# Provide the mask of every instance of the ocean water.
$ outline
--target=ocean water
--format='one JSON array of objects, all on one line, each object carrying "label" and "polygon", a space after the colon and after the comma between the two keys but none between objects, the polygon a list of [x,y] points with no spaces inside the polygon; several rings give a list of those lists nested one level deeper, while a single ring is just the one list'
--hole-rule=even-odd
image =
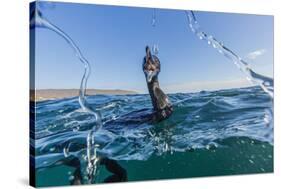
[{"label": "ocean water", "polygon": [[[98,157],[105,157],[115,160],[127,171],[128,181],[181,178],[208,176],[245,174],[273,172],[273,140],[272,99],[259,87],[252,87],[248,88],[213,91],[203,91],[196,93],[180,93],[168,95],[174,107],[174,111],[170,118],[156,124],[152,124],[145,119],[151,112],[152,107],[149,95],[98,95],[86,97],[89,105],[100,111],[102,116],[103,128],[93,133],[94,141],[92,152],[96,151]],[[78,159],[80,163],[79,169],[82,173],[84,185],[90,183],[86,181],[87,165],[87,138],[89,131],[95,127],[95,122],[93,116],[81,110],[77,97],[73,98],[36,102],[35,141],[35,150],[36,186],[70,185],[74,178],[74,173],[78,167],[69,164],[71,160]],[[105,178],[111,175],[103,165],[97,164],[96,172],[91,183],[103,183]]]}]

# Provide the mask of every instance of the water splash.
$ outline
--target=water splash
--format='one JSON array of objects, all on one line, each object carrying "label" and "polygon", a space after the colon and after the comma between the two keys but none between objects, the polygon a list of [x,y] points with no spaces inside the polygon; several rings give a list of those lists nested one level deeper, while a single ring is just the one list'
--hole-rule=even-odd
[{"label": "water splash", "polygon": [[274,93],[274,89],[273,78],[267,77],[263,75],[257,73],[251,69],[249,64],[231,50],[225,46],[224,45],[223,43],[219,41],[215,38],[213,36],[209,35],[202,30],[197,20],[193,11],[185,11],[185,13],[189,22],[189,26],[193,33],[197,35],[197,36],[200,40],[204,40],[221,54],[222,54],[227,58],[231,60],[246,77],[248,81],[249,81],[254,84],[258,85],[270,96],[272,100],[271,102],[271,106],[268,111],[265,112],[265,116],[264,121],[266,123],[268,132],[267,138],[273,143],[273,107]]},{"label": "water splash", "polygon": [[[155,34],[156,23],[157,19],[156,21],[156,10],[154,7],[153,11],[151,24],[154,31]],[[153,54],[158,55],[159,51],[159,47],[157,43],[154,43],[152,46],[152,50]]]},{"label": "water splash", "polygon": [[156,9],[153,9],[152,19],[151,23],[153,28],[154,27],[156,26]]},{"label": "water splash", "polygon": [[[87,160],[88,164],[87,165],[87,173],[88,177],[87,179],[89,184],[91,184],[94,180],[93,181],[95,174],[96,176],[97,167],[99,159],[97,156],[97,148],[100,146],[97,144],[95,144],[94,139],[93,130],[92,130],[88,133],[87,140]],[[93,151],[93,156],[92,153],[92,149]]]},{"label": "water splash", "polygon": [[[42,14],[38,9],[37,4],[35,4],[34,10],[31,14],[30,23],[30,29],[34,29],[35,27],[48,29],[54,32],[63,38],[69,45],[72,49],[73,49],[76,56],[83,65],[84,67],[84,72],[81,80],[79,94],[79,103],[83,111],[84,111],[94,116],[95,121],[95,125],[89,133],[87,138],[87,154],[88,164],[87,168],[88,172],[88,178],[90,178],[89,182],[93,181],[92,180],[92,175],[89,175],[95,173],[98,158],[97,157],[95,153],[92,157],[90,152],[89,154],[88,152],[92,150],[93,137],[93,133],[94,131],[98,131],[102,126],[101,116],[100,112],[89,105],[86,99],[86,96],[87,82],[91,72],[91,68],[89,63],[88,61],[84,56],[79,48],[70,36],[69,36],[63,31],[60,28],[53,24],[45,18],[44,18]],[[65,155],[68,156],[68,153],[67,146],[64,150]],[[89,138],[91,139],[89,143]],[[93,150],[96,151],[96,149]]]},{"label": "water splash", "polygon": [[274,90],[273,85],[273,79],[269,77],[264,76],[255,72],[251,69],[249,64],[231,50],[225,46],[211,35],[209,35],[202,30],[197,20],[193,11],[185,11],[185,13],[189,22],[189,26],[192,31],[192,32],[196,34],[200,40],[206,40],[208,44],[213,46],[218,52],[222,54],[227,58],[231,60],[245,75],[246,77],[251,83],[259,85],[273,100],[273,94]]}]

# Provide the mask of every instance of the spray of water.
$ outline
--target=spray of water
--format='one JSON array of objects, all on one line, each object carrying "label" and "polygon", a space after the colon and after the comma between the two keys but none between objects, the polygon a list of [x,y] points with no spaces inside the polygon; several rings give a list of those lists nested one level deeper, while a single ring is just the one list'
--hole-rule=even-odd
[{"label": "spray of water", "polygon": [[[84,72],[81,80],[79,94],[79,103],[83,111],[84,111],[94,116],[95,121],[96,125],[93,128],[89,133],[87,139],[87,157],[88,163],[87,170],[88,174],[89,182],[92,182],[92,176],[95,172],[97,165],[98,159],[95,152],[93,156],[91,155],[92,145],[93,144],[94,144],[93,137],[93,133],[94,131],[98,131],[102,126],[101,115],[99,111],[93,108],[88,103],[86,99],[86,94],[87,82],[91,72],[91,68],[89,63],[87,59],[84,57],[79,48],[73,40],[63,31],[60,28],[53,24],[45,18],[44,18],[42,14],[38,9],[37,5],[36,4],[35,9],[31,15],[30,23],[30,27],[31,29],[38,28],[43,28],[48,29],[54,32],[63,38],[69,45],[74,51],[75,54],[84,67]],[[96,148],[97,146],[95,145],[92,147]],[[93,151],[96,152],[96,149]]]},{"label": "spray of water", "polygon": [[[153,9],[152,19],[151,24],[155,34],[156,30],[155,32],[156,24],[156,9]],[[152,46],[152,50],[153,54],[157,55],[159,52],[159,47],[157,43],[154,43]]]},{"label": "spray of water", "polygon": [[[271,97],[272,101],[271,109],[265,112],[265,122],[268,126],[269,130],[269,133],[274,133],[270,131],[273,130],[273,106],[274,92],[273,79],[269,77],[267,77],[257,73],[251,69],[248,63],[241,58],[231,50],[224,45],[215,38],[213,36],[209,35],[203,31],[198,22],[195,16],[194,12],[189,10],[190,11],[185,11],[185,13],[189,22],[189,26],[191,30],[200,40],[204,40],[221,54],[222,54],[227,58],[233,62],[242,73],[246,76],[247,80],[256,85],[258,85]],[[273,134],[270,134],[269,138],[271,139],[273,144]]]},{"label": "spray of water", "polygon": [[185,11],[185,13],[189,22],[189,26],[192,31],[192,32],[196,34],[200,40],[204,40],[205,41],[220,53],[224,55],[224,56],[232,61],[238,68],[240,70],[244,73],[247,79],[252,83],[258,85],[273,99],[273,79],[262,75],[255,72],[250,68],[249,64],[232,51],[212,36],[205,33],[201,28],[197,20],[193,11]]}]

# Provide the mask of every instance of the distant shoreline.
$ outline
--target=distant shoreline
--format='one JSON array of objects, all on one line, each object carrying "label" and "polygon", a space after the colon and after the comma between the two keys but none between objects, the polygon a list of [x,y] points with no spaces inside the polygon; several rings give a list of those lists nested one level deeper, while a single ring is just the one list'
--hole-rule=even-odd
[{"label": "distant shoreline", "polygon": [[[40,101],[57,99],[68,98],[74,97],[79,95],[79,89],[37,89],[35,93],[34,94],[34,90],[31,90],[31,94],[30,99],[32,101]],[[137,92],[128,90],[121,90],[117,89],[113,90],[109,89],[87,89],[86,94],[89,95],[103,94],[104,95],[123,95],[138,94]]]}]

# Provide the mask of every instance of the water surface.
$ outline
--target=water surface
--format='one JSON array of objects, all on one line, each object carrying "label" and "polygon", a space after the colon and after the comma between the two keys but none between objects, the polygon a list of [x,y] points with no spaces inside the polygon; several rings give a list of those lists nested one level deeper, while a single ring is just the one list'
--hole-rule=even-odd
[{"label": "water surface", "polygon": [[[98,157],[107,157],[118,161],[127,171],[129,181],[207,176],[273,172],[273,124],[271,115],[272,109],[272,99],[259,87],[213,91],[202,91],[198,93],[184,93],[170,94],[169,98],[174,105],[174,112],[170,118],[156,124],[148,123],[144,118],[150,113],[152,108],[149,95],[103,95],[89,96],[86,100],[100,112],[102,116],[103,126],[100,130],[94,133],[95,144],[98,144],[97,153]],[[79,101],[75,98],[45,101],[36,103],[36,129],[35,143],[37,186],[68,185],[73,178],[74,167],[68,166],[65,162],[76,156],[81,162],[83,172],[85,172],[87,164],[86,139],[89,132],[95,125],[93,117],[80,109]],[[110,173],[102,166],[98,166],[93,183],[101,183]]]}]

